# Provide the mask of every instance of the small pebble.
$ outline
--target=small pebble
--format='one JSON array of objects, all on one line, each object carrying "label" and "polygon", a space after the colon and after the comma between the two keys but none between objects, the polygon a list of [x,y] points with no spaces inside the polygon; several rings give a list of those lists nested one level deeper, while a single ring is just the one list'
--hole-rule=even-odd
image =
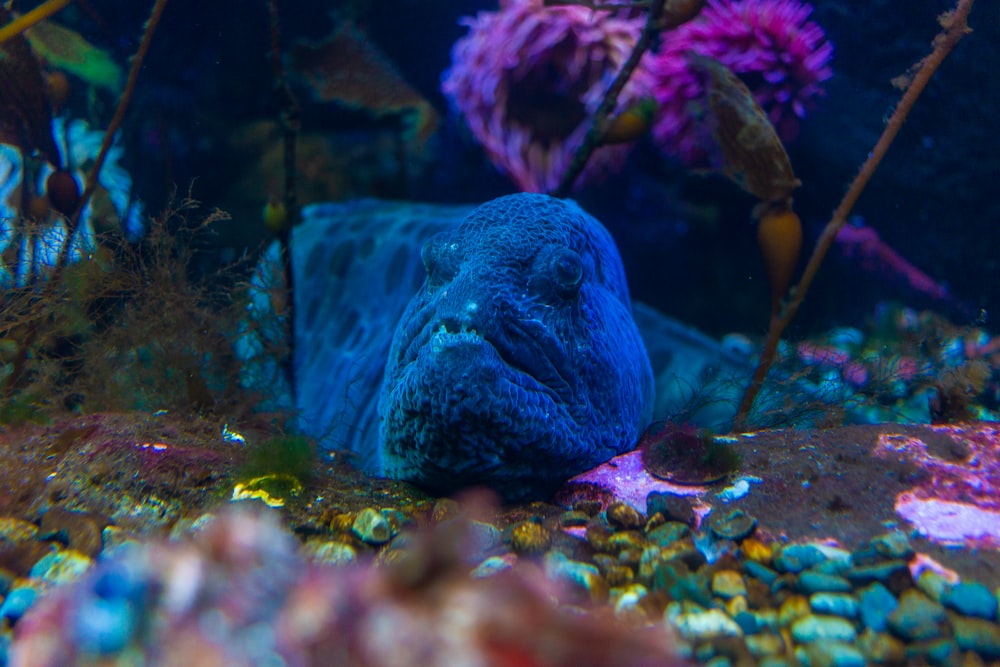
[{"label": "small pebble", "polygon": [[788,572],[797,573],[815,566],[824,561],[825,557],[822,551],[813,545],[806,544],[802,545],[792,544],[781,549],[774,562],[776,569],[780,572]]},{"label": "small pebble", "polygon": [[723,598],[728,599],[738,596],[745,596],[747,592],[746,585],[741,574],[732,570],[720,570],[713,575],[711,589],[714,594]]},{"label": "small pebble", "polygon": [[898,607],[899,602],[885,586],[877,581],[861,590],[859,611],[861,620],[864,626],[875,632],[884,632],[887,628],[887,617]]},{"label": "small pebble", "polygon": [[12,625],[16,623],[32,605],[38,593],[33,586],[24,585],[13,588],[4,599],[2,604],[0,604],[0,621],[4,621]]},{"label": "small pebble", "polygon": [[691,501],[684,497],[669,493],[653,491],[646,496],[647,514],[651,516],[659,512],[669,521],[675,521],[689,525],[693,525],[695,517]]},{"label": "small pebble", "polygon": [[823,614],[837,616],[847,618],[854,618],[858,616],[859,612],[859,602],[851,595],[846,593],[826,592],[812,594],[809,599],[812,611],[817,614]]},{"label": "small pebble", "polygon": [[338,540],[310,540],[303,545],[302,550],[303,555],[314,562],[326,565],[343,565],[355,562],[358,555],[354,547]]},{"label": "small pebble", "polygon": [[717,537],[723,540],[740,540],[749,536],[756,529],[757,519],[740,510],[732,510],[718,515],[714,511],[709,517],[709,530]]},{"label": "small pebble", "polygon": [[615,502],[610,504],[606,511],[606,516],[609,523],[613,526],[625,529],[634,529],[641,528],[645,522],[645,518],[634,508],[626,503],[622,502]]},{"label": "small pebble", "polygon": [[742,630],[738,624],[721,610],[717,609],[711,609],[707,611],[682,613],[668,621],[683,638],[690,640],[705,640],[723,636],[742,636]]},{"label": "small pebble", "polygon": [[974,651],[987,660],[1000,659],[1000,625],[981,618],[973,618],[957,616],[953,616],[951,620],[955,640],[961,649]]},{"label": "small pebble", "polygon": [[942,635],[942,626],[946,618],[944,608],[938,603],[929,598],[917,589],[908,589],[901,594],[898,607],[887,616],[887,627],[896,635],[907,641],[922,641],[936,638]]},{"label": "small pebble", "polygon": [[13,517],[0,517],[0,544],[18,544],[30,541],[36,539],[39,531],[38,527],[33,523]]},{"label": "small pebble", "polygon": [[360,511],[351,526],[351,532],[361,540],[366,543],[374,545],[380,545],[389,541],[393,535],[389,522],[383,514],[376,509],[369,507]]},{"label": "small pebble", "polygon": [[63,584],[74,581],[84,574],[93,564],[93,559],[77,551],[70,549],[66,549],[61,551],[49,553],[36,563],[31,569],[29,576],[47,582],[57,584]]},{"label": "small pebble", "polygon": [[805,667],[866,667],[865,657],[859,650],[850,644],[835,640],[820,640],[796,649],[796,655]]},{"label": "small pebble", "polygon": [[842,576],[822,573],[811,570],[807,570],[800,574],[797,581],[799,589],[806,593],[831,592],[837,592],[842,593],[851,591],[852,587],[850,582]]},{"label": "small pebble", "polygon": [[961,582],[951,587],[942,594],[940,601],[945,607],[955,610],[961,614],[991,620],[996,620],[998,605],[996,596],[985,586],[977,582]]},{"label": "small pebble", "polygon": [[528,520],[518,523],[510,531],[510,546],[516,553],[540,555],[548,549],[552,538],[550,531],[538,522]]},{"label": "small pebble", "polygon": [[870,542],[875,552],[885,559],[895,559],[908,560],[913,557],[914,551],[905,534],[900,531],[895,531],[875,538]]},{"label": "small pebble", "polygon": [[837,616],[810,614],[795,621],[790,628],[792,636],[798,643],[808,643],[821,640],[832,640],[849,643],[855,641],[856,633],[853,623]]},{"label": "small pebble", "polygon": [[661,546],[667,546],[690,535],[690,529],[686,524],[674,521],[670,521],[659,526],[650,531],[646,536],[648,540],[654,544]]}]

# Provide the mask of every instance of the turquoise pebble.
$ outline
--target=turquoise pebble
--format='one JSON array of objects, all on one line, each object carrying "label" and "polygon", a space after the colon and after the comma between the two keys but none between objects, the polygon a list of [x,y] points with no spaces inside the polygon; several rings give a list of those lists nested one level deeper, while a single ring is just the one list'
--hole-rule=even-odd
[{"label": "turquoise pebble", "polygon": [[900,595],[899,605],[887,618],[888,628],[897,636],[907,641],[921,641],[933,639],[940,637],[942,633],[942,625],[946,619],[945,610],[940,604],[932,600],[916,589],[908,589]]},{"label": "turquoise pebble", "polygon": [[474,568],[470,574],[473,578],[482,578],[489,577],[512,568],[512,564],[510,560],[501,556],[494,556],[487,558]]},{"label": "turquoise pebble", "polygon": [[845,593],[831,592],[822,592],[811,595],[809,600],[812,611],[817,614],[825,614],[847,618],[854,618],[858,616],[859,610],[859,603],[853,596]]},{"label": "turquoise pebble", "polygon": [[788,545],[782,549],[775,561],[776,568],[780,571],[797,573],[815,566],[824,561],[826,557],[820,549],[813,545]]},{"label": "turquoise pebble", "polygon": [[801,573],[798,578],[798,583],[799,587],[804,593],[833,592],[838,592],[842,593],[851,591],[852,587],[849,581],[841,576],[817,572],[808,570]]},{"label": "turquoise pebble", "polygon": [[914,555],[914,551],[907,538],[903,532],[897,530],[887,534],[876,537],[871,542],[872,547],[877,554],[883,558],[909,560]]},{"label": "turquoise pebble", "polygon": [[847,642],[853,642],[856,637],[856,632],[852,623],[843,618],[834,616],[810,614],[795,621],[791,627],[792,636],[798,643],[808,643],[821,640],[831,640]]},{"label": "turquoise pebble", "polygon": [[860,594],[860,617],[864,626],[875,632],[884,632],[887,627],[887,618],[898,606],[898,601],[882,583],[875,582],[862,590]]},{"label": "turquoise pebble", "polygon": [[74,615],[74,632],[78,647],[86,654],[107,656],[122,651],[129,643],[136,628],[137,620],[133,605],[123,598],[109,599],[95,597],[86,601],[79,614]]},{"label": "turquoise pebble", "polygon": [[69,549],[61,551],[49,553],[36,562],[29,572],[30,577],[57,584],[62,584],[74,581],[84,574],[93,565],[93,560],[87,556],[74,550]]},{"label": "turquoise pebble", "polygon": [[668,546],[690,535],[690,528],[685,524],[678,522],[670,521],[655,528],[648,533],[647,538],[650,542],[658,546]]},{"label": "turquoise pebble", "polygon": [[805,667],[866,667],[866,662],[864,656],[860,651],[849,644],[834,640],[821,640],[802,647],[796,652]]},{"label": "turquoise pebble", "polygon": [[[954,639],[942,639],[907,646],[907,657],[912,663],[918,655],[925,658],[927,663],[934,665],[956,665],[961,663],[960,649]],[[927,664],[921,662],[917,664]]]},{"label": "turquoise pebble", "polygon": [[843,576],[856,585],[865,585],[876,581],[885,582],[889,580],[895,576],[899,576],[903,571],[909,572],[909,567],[907,562],[903,560],[891,560],[873,564],[856,566],[844,571]]},{"label": "turquoise pebble", "polygon": [[960,649],[974,651],[987,660],[992,660],[1000,658],[1000,625],[980,618],[971,618],[955,616],[951,618],[954,632],[954,638]]},{"label": "turquoise pebble", "polygon": [[766,566],[754,561],[748,561],[744,563],[744,571],[749,575],[759,580],[770,587],[778,578],[778,573]]},{"label": "turquoise pebble", "polygon": [[13,624],[23,616],[33,603],[37,594],[33,588],[27,587],[20,587],[12,590],[6,597],[0,607],[0,620],[4,620]]},{"label": "turquoise pebble", "polygon": [[981,583],[975,582],[966,583],[962,582],[950,588],[941,595],[941,602],[945,606],[967,616],[972,616],[994,621],[997,616],[997,599],[989,589]]}]

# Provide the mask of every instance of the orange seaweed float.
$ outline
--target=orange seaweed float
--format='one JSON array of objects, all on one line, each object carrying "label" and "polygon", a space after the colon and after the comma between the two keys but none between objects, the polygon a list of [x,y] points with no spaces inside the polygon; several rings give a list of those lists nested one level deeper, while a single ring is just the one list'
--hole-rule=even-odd
[{"label": "orange seaweed float", "polygon": [[758,222],[757,238],[771,290],[772,317],[777,314],[782,298],[789,288],[799,257],[803,238],[801,222],[797,214],[792,210],[790,200],[782,203],[763,206],[763,210],[757,212]]}]

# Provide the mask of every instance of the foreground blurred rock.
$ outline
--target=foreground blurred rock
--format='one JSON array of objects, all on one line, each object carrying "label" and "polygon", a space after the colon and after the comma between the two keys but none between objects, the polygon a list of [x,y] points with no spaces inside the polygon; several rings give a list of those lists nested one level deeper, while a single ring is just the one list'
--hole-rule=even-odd
[{"label": "foreground blurred rock", "polygon": [[76,583],[54,590],[17,622],[9,664],[35,667],[72,664],[249,665],[350,665],[354,666],[423,665],[682,665],[665,625],[629,626],[605,612],[580,613],[577,608],[558,605],[563,591],[527,560],[484,577],[470,576],[472,564],[488,544],[464,517],[448,521],[431,531],[402,536],[405,548],[386,551],[379,567],[369,563],[335,567],[310,564],[298,552],[295,538],[281,527],[276,514],[243,511],[230,511],[192,527],[190,535],[179,541],[121,546]]}]

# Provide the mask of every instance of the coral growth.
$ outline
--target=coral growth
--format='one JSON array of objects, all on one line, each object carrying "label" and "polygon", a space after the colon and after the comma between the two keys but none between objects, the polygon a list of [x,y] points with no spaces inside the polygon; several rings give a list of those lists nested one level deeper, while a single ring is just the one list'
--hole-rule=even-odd
[{"label": "coral growth", "polygon": [[[612,77],[624,63],[642,31],[642,18],[625,18],[606,11],[597,11],[581,6],[545,7],[541,0],[504,0],[498,12],[482,12],[463,21],[471,30],[452,47],[452,67],[444,74],[442,90],[464,119],[476,140],[482,145],[491,161],[525,191],[549,192],[555,189],[586,133],[589,119],[599,106]],[[626,146],[607,146],[596,151],[579,183],[620,165],[628,151]],[[634,105],[648,93],[650,81],[642,68],[634,74],[618,100],[621,111]]]},{"label": "coral growth", "polygon": [[716,59],[745,80],[783,139],[788,140],[798,132],[798,120],[804,116],[813,98],[822,93],[821,83],[832,75],[829,63],[833,50],[819,25],[808,20],[812,8],[795,0],[710,0],[699,16],[670,33],[647,63],[655,85],[652,92],[662,108],[653,129],[655,139],[663,150],[678,157],[689,166],[705,167],[706,128],[700,126],[703,84],[688,62],[688,52]]}]

